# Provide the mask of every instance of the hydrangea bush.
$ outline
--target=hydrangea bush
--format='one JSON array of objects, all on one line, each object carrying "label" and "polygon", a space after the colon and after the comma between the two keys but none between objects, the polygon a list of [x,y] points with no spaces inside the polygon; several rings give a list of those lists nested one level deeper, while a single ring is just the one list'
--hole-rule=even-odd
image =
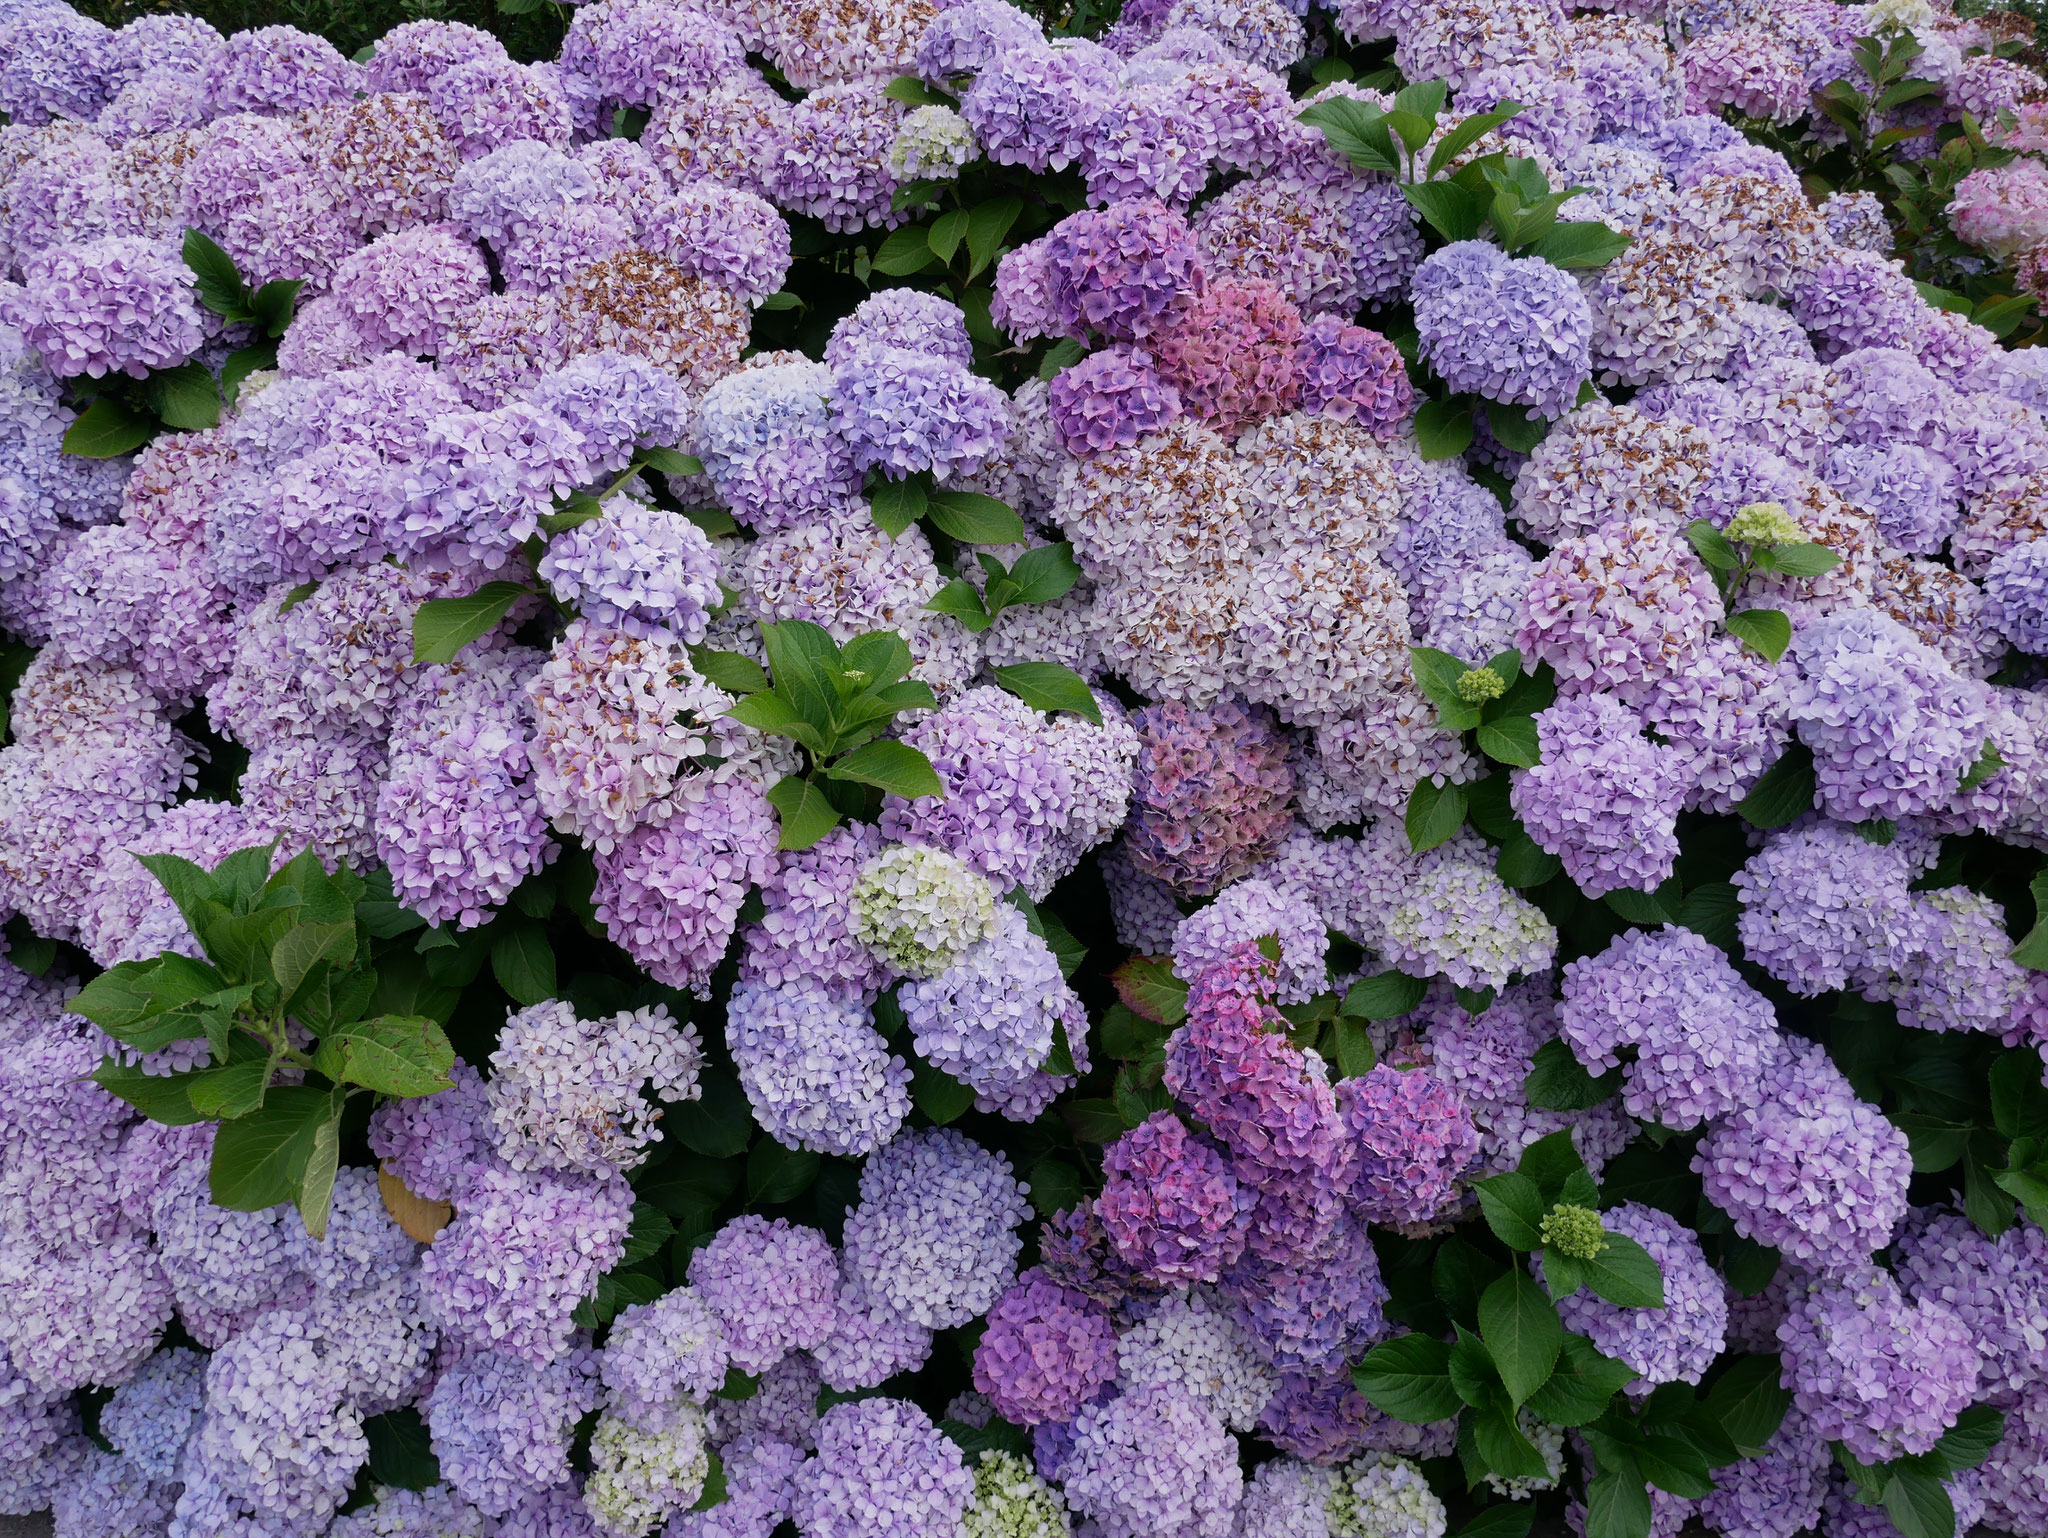
[{"label": "hydrangea bush", "polygon": [[449,19],[408,20],[353,57],[313,33],[155,13],[113,30],[55,0],[0,5],[0,920],[0,1513],[50,1512],[58,1538],[1437,1538],[1568,1530],[1583,1538],[2048,1535],[2048,378],[2025,346],[2048,243],[2048,93],[1998,26],[1915,1],[1149,0],[1041,14],[998,1],[620,0],[516,10],[521,48]]}]

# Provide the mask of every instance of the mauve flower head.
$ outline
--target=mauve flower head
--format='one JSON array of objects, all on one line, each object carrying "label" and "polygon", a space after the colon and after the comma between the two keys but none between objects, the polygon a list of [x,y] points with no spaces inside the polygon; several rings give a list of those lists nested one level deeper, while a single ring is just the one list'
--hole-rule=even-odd
[{"label": "mauve flower head", "polygon": [[1126,835],[1135,867],[1192,897],[1216,892],[1268,856],[1288,827],[1294,784],[1284,741],[1265,709],[1227,701],[1200,711],[1169,701],[1145,707],[1131,717],[1141,745],[1133,774],[1132,820]]},{"label": "mauve flower head", "polygon": [[780,289],[790,266],[790,234],[788,224],[772,205],[752,192],[705,183],[688,184],[641,215],[643,244],[675,261],[682,270],[725,288],[754,304]]},{"label": "mauve flower head", "polygon": [[1360,1219],[1394,1227],[1430,1223],[1457,1195],[1463,1175],[1478,1159],[1481,1144],[1468,1109],[1441,1079],[1423,1069],[1402,1070],[1382,1061],[1364,1075],[1343,1080],[1335,1091],[1353,1149],[1346,1197]]},{"label": "mauve flower head", "polygon": [[1051,418],[1062,447],[1072,456],[1089,459],[1109,448],[1130,446],[1166,426],[1182,413],[1178,390],[1161,379],[1148,352],[1118,344],[1097,352],[1061,372],[1052,381],[1048,398]]},{"label": "mauve flower head", "polygon": [[1149,1279],[1169,1283],[1214,1282],[1242,1252],[1256,1193],[1240,1184],[1222,1155],[1197,1140],[1171,1112],[1160,1110],[1104,1150],[1105,1183],[1095,1209],[1120,1258]]},{"label": "mauve flower head", "polygon": [[746,979],[735,985],[727,1004],[726,1041],[754,1116],[773,1137],[791,1147],[855,1157],[868,1155],[894,1137],[910,1111],[910,1070],[901,1056],[891,1055],[858,991],[829,989],[810,975],[793,975],[778,984]]},{"label": "mauve flower head", "polygon": [[489,292],[489,272],[478,249],[449,225],[428,225],[382,236],[347,258],[336,268],[331,289],[343,314],[370,351],[394,349],[409,355],[437,353],[463,312]]},{"label": "mauve flower head", "polygon": [[1293,407],[1300,393],[1301,375],[1296,350],[1303,334],[1300,314],[1274,284],[1263,279],[1217,281],[1181,308],[1151,343],[1161,377],[1177,389],[1186,408],[1220,433],[1230,436]]},{"label": "mauve flower head", "polygon": [[[1668,925],[1660,931],[1629,930],[1597,955],[1574,961],[1564,967],[1558,1016],[1562,1038],[1591,1073],[1623,1068],[1623,1102],[1631,1115],[1682,1130],[1754,1103],[1765,1070],[1781,1050],[1770,1003],[1739,976],[1722,950],[1691,930]],[[1624,1068],[1622,1053],[1634,1051]]]},{"label": "mauve flower head", "polygon": [[1876,1266],[1858,1266],[1833,1279],[1817,1280],[1794,1302],[1778,1331],[1786,1382],[1819,1438],[1841,1442],[1861,1460],[1872,1463],[1926,1453],[1975,1397],[1982,1356],[1968,1325],[1945,1304],[1931,1299],[1909,1304],[1891,1275]]},{"label": "mauve flower head", "polygon": [[850,447],[856,473],[878,468],[895,480],[928,469],[942,479],[978,473],[1004,447],[1010,432],[1010,400],[1000,389],[951,361],[900,346],[864,347],[833,370],[833,427]]},{"label": "mauve flower head", "polygon": [[1068,1502],[1077,1512],[1093,1520],[1106,1538],[1152,1538],[1153,1534],[1182,1538],[1226,1538],[1243,1486],[1236,1445],[1210,1411],[1181,1386],[1148,1383],[1102,1403],[1084,1407],[1073,1422],[1072,1445],[1060,1472]]},{"label": "mauve flower head", "polygon": [[1397,436],[1413,408],[1415,394],[1399,351],[1379,332],[1346,323],[1336,315],[1319,315],[1307,322],[1296,353],[1301,382],[1300,406],[1303,411],[1357,421],[1383,441]]},{"label": "mauve flower head", "polygon": [[1666,1381],[1696,1383],[1721,1353],[1728,1316],[1727,1290],[1718,1272],[1708,1262],[1693,1231],[1664,1212],[1627,1201],[1600,1214],[1604,1230],[1638,1242],[1656,1262],[1662,1278],[1664,1304],[1654,1309],[1616,1306],[1586,1289],[1560,1301],[1559,1310],[1567,1329],[1588,1336],[1602,1352],[1626,1363],[1640,1374],[1629,1390],[1638,1394]]},{"label": "mauve flower head", "polygon": [[1420,354],[1454,389],[1467,390],[1504,405],[1531,407],[1550,417],[1562,416],[1574,403],[1579,387],[1589,376],[1593,318],[1584,295],[1570,274],[1538,258],[1511,259],[1486,242],[1465,240],[1431,254],[1416,271],[1410,289],[1420,338]]},{"label": "mauve flower head", "polygon": [[25,287],[10,297],[4,313],[53,374],[61,378],[122,373],[136,378],[182,363],[200,347],[211,327],[198,306],[191,270],[171,243],[131,236],[113,235],[75,245],[52,246],[24,263]]},{"label": "mauve flower head", "polygon": [[689,1259],[688,1282],[722,1326],[732,1366],[757,1376],[773,1366],[788,1352],[816,1346],[830,1329],[838,1281],[838,1261],[831,1245],[817,1229],[748,1214],[731,1220]]},{"label": "mauve flower head", "polygon": [[504,45],[492,34],[465,24],[432,19],[401,23],[377,39],[365,68],[364,86],[369,92],[421,92],[450,68],[474,58],[504,58]]},{"label": "mauve flower head", "polygon": [[1002,1418],[1023,1425],[1068,1421],[1118,1374],[1117,1334],[1108,1311],[1074,1288],[1062,1285],[1037,1267],[1025,1272],[989,1309],[986,1327],[974,1350],[973,1380]]},{"label": "mauve flower head", "polygon": [[1610,694],[1588,694],[1563,697],[1536,716],[1541,762],[1515,774],[1510,799],[1533,839],[1564,862],[1567,873],[1590,896],[1621,888],[1652,890],[1668,876],[1678,853],[1676,819],[1686,791],[1686,758],[1673,747],[1644,738],[1638,717]]},{"label": "mauve flower head", "polygon": [[361,67],[350,62],[326,39],[290,26],[278,25],[233,33],[211,64],[209,79],[217,109],[224,113],[247,112],[289,114],[303,109],[345,105],[361,85]]},{"label": "mauve flower head", "polygon": [[870,1296],[927,1329],[950,1328],[985,1312],[1014,1279],[1022,1241],[1016,1231],[1029,1213],[1024,1187],[1014,1177],[1007,1156],[988,1151],[951,1128],[904,1132],[870,1158],[859,1179],[859,1203],[847,1217],[844,1240],[847,1271]]},{"label": "mauve flower head", "polygon": [[1001,165],[1020,165],[1034,172],[1064,169],[1082,156],[1095,120],[1116,88],[1114,57],[1098,46],[1066,40],[1067,46],[1021,37],[1002,41],[961,100],[960,110],[990,159]]},{"label": "mauve flower head", "polygon": [[1707,1196],[1732,1217],[1737,1233],[1781,1249],[1787,1257],[1810,1267],[1837,1270],[1858,1265],[1886,1244],[1906,1209],[1911,1160],[1906,1137],[1874,1107],[1860,1100],[1820,1046],[1787,1037],[1784,1051],[1767,1066],[1760,1098],[1714,1123],[1694,1154],[1693,1167],[1704,1179]]},{"label": "mauve flower head", "polygon": [[833,1406],[819,1422],[817,1454],[798,1470],[791,1514],[803,1538],[866,1538],[883,1532],[909,1538],[945,1538],[959,1531],[974,1484],[954,1443],[936,1428],[924,1411],[906,1400],[878,1397]]}]

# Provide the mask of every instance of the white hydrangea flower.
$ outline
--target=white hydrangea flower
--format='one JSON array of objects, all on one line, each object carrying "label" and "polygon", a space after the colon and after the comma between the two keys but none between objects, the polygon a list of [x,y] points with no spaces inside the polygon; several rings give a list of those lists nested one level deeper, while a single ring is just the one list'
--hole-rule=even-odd
[{"label": "white hydrangea flower", "polygon": [[952,967],[970,947],[995,933],[995,896],[989,881],[953,854],[926,846],[896,845],[869,862],[852,891],[850,932],[898,972],[914,977],[932,977]]}]

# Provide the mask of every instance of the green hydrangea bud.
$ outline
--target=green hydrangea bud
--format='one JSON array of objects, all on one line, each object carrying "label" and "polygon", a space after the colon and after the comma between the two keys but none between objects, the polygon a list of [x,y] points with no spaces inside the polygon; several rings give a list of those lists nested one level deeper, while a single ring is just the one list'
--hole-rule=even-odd
[{"label": "green hydrangea bud", "polygon": [[1605,1246],[1606,1232],[1598,1212],[1578,1205],[1560,1204],[1552,1209],[1542,1220],[1539,1233],[1543,1243],[1572,1258],[1584,1260],[1597,1256]]},{"label": "green hydrangea bud", "polygon": [[1805,542],[1806,536],[1799,524],[1779,502],[1761,502],[1744,506],[1735,515],[1725,532],[1731,540],[1762,546],[1781,546]]},{"label": "green hydrangea bud", "polygon": [[601,1528],[614,1533],[645,1533],[672,1511],[689,1508],[701,1495],[709,1470],[706,1417],[702,1409],[686,1398],[678,1398],[660,1431],[644,1431],[608,1411],[600,1417],[590,1445],[592,1468],[585,1490],[585,1502]]},{"label": "green hydrangea bud", "polygon": [[924,846],[893,845],[865,866],[850,895],[852,935],[900,973],[920,978],[933,976],[950,968],[968,948],[993,933],[996,919],[994,891],[986,878],[951,853]]},{"label": "green hydrangea bud", "polygon": [[1018,1456],[998,1450],[984,1451],[975,1472],[973,1492],[962,1525],[962,1538],[1065,1538],[1070,1529],[1063,1499]]},{"label": "green hydrangea bud", "polygon": [[1415,1462],[1385,1452],[1367,1453],[1335,1473],[1325,1504],[1325,1521],[1332,1538],[1442,1538],[1448,1526],[1446,1509]]},{"label": "green hydrangea bud", "polygon": [[1456,688],[1459,698],[1469,704],[1478,704],[1501,697],[1505,693],[1506,684],[1501,675],[1489,666],[1465,671],[1457,681]]}]

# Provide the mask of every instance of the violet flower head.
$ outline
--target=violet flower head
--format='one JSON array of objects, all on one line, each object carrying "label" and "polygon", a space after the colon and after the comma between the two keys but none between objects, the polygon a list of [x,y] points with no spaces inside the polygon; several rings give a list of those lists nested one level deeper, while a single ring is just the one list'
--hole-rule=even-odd
[{"label": "violet flower head", "polygon": [[1143,1538],[1168,1532],[1180,1538],[1226,1538],[1243,1486],[1236,1445],[1213,1415],[1183,1387],[1150,1383],[1081,1411],[1073,1423],[1073,1445],[1061,1471],[1066,1497],[1075,1510],[1094,1521],[1107,1538]]},{"label": "violet flower head", "polygon": [[1024,1273],[989,1309],[986,1328],[974,1350],[973,1380],[1004,1419],[1023,1425],[1068,1421],[1117,1376],[1117,1334],[1108,1311],[1074,1288],[1062,1285],[1036,1267]]},{"label": "violet flower head", "polygon": [[1028,1214],[1028,1204],[1006,1156],[989,1152],[949,1127],[903,1133],[869,1159],[859,1181],[860,1201],[847,1218],[844,1239],[847,1270],[869,1294],[925,1328],[949,1328],[983,1313],[1014,1280],[1022,1240],[1016,1231]]},{"label": "violet flower head", "polygon": [[1572,879],[1591,897],[1620,888],[1652,890],[1668,876],[1677,855],[1676,820],[1687,787],[1683,754],[1643,737],[1638,718],[1610,694],[1589,694],[1562,698],[1536,716],[1541,762],[1515,775],[1511,792],[1513,807],[1537,844],[1560,858]]},{"label": "violet flower head", "polygon": [[199,309],[191,271],[171,243],[122,234],[71,245],[52,246],[24,262],[25,287],[9,299],[5,314],[54,375],[65,378],[123,373],[137,378],[182,363],[199,349],[210,327]]},{"label": "violet flower head", "polygon": [[1353,1148],[1347,1197],[1355,1213],[1365,1221],[1396,1227],[1431,1222],[1456,1197],[1463,1176],[1477,1161],[1481,1145],[1469,1111],[1439,1078],[1423,1069],[1402,1070],[1382,1061],[1364,1075],[1343,1080],[1335,1092]]},{"label": "violet flower head", "polygon": [[1301,315],[1275,285],[1264,279],[1218,281],[1180,309],[1150,342],[1161,378],[1178,390],[1185,408],[1220,433],[1231,437],[1267,418],[1292,409],[1301,391],[1301,364],[1296,352],[1303,335]]},{"label": "violet flower head", "polygon": [[1132,821],[1126,833],[1134,865],[1145,874],[1157,876],[1186,896],[1205,896],[1220,889],[1267,857],[1288,826],[1294,785],[1284,741],[1266,710],[1227,701],[1200,712],[1171,701],[1146,707],[1131,718],[1141,744],[1133,775]]},{"label": "violet flower head", "polygon": [[1196,1140],[1170,1111],[1159,1111],[1104,1150],[1105,1183],[1095,1209],[1119,1258],[1148,1278],[1171,1284],[1215,1282],[1243,1250],[1256,1193],[1240,1184],[1222,1155]]},{"label": "violet flower head", "polygon": [[1110,448],[1127,447],[1165,427],[1182,414],[1179,391],[1161,379],[1148,352],[1118,344],[1094,353],[1058,374],[1050,385],[1049,406],[1052,422],[1062,447],[1076,458],[1091,458]]},{"label": "violet flower head", "polygon": [[1727,1288],[1705,1256],[1693,1231],[1664,1212],[1629,1201],[1599,1214],[1604,1229],[1640,1243],[1656,1262],[1662,1278],[1664,1302],[1660,1308],[1623,1308],[1584,1290],[1560,1301],[1559,1309],[1567,1329],[1588,1336],[1601,1351],[1635,1368],[1640,1376],[1630,1387],[1634,1393],[1674,1380],[1696,1383],[1722,1351],[1728,1315]]},{"label": "violet flower head", "polygon": [[859,1538],[885,1532],[912,1538],[942,1538],[959,1530],[974,1483],[956,1447],[916,1405],[901,1399],[871,1398],[833,1406],[819,1423],[817,1454],[798,1470],[791,1514],[803,1538]]},{"label": "violet flower head", "polygon": [[688,1282],[723,1327],[731,1365],[756,1376],[776,1365],[788,1352],[816,1346],[831,1328],[839,1275],[837,1258],[828,1240],[816,1229],[748,1214],[732,1219],[689,1259]]},{"label": "violet flower head", "polygon": [[1415,394],[1399,351],[1379,332],[1346,323],[1336,315],[1318,315],[1307,322],[1296,355],[1301,378],[1300,409],[1358,422],[1383,441],[1396,437],[1413,409]]},{"label": "violet flower head", "polygon": [[1579,387],[1590,375],[1589,346],[1594,322],[1585,297],[1570,274],[1538,258],[1509,259],[1496,247],[1478,240],[1452,244],[1430,255],[1415,272],[1411,290],[1420,340],[1420,355],[1455,389],[1471,391],[1490,401],[1533,408],[1550,417],[1562,416],[1574,403]]},{"label": "violet flower head", "polygon": [[910,1069],[901,1056],[891,1054],[859,993],[828,988],[810,976],[793,974],[778,983],[746,979],[735,985],[727,1005],[726,1041],[753,1114],[770,1136],[790,1147],[856,1158],[870,1154],[893,1138],[910,1112]]}]

